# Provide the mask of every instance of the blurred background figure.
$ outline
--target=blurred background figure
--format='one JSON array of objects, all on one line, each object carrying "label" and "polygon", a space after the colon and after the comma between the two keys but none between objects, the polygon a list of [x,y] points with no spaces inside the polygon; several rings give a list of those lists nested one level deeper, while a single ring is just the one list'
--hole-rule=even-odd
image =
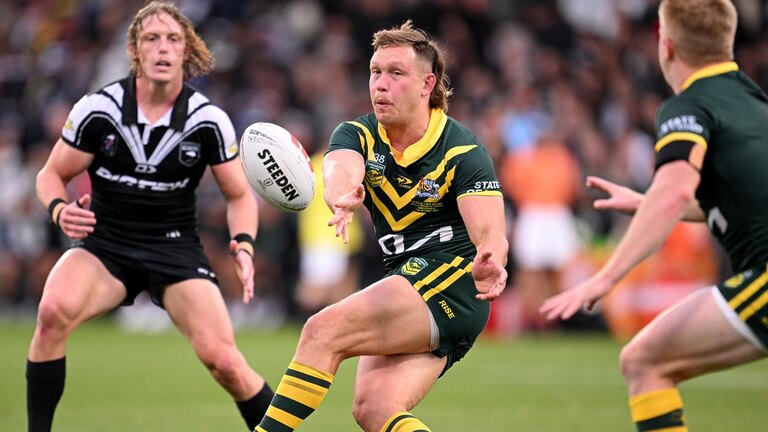
[{"label": "blurred background figure", "polygon": [[503,189],[516,208],[512,238],[513,259],[516,265],[514,292],[520,304],[523,331],[542,331],[554,325],[537,311],[543,300],[560,291],[563,269],[578,252],[580,245],[573,208],[578,199],[581,183],[578,162],[560,139],[553,134],[545,134],[536,140],[532,147],[507,153],[502,163],[500,177]]},{"label": "blurred background figure", "polygon": [[353,256],[362,248],[363,236],[361,224],[356,218],[348,228],[350,241],[345,245],[342,238],[336,237],[334,228],[328,226],[327,222],[333,215],[324,201],[324,190],[321,170],[324,150],[312,155],[311,160],[315,175],[315,196],[309,207],[298,214],[298,240],[300,256],[300,277],[296,288],[295,299],[301,315],[308,317],[326,306],[337,302],[360,288],[358,268]]}]

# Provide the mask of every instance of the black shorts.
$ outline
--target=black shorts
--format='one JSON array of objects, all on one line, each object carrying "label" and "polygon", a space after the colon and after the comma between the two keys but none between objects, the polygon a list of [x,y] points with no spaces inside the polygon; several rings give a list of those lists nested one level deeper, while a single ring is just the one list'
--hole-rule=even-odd
[{"label": "black shorts", "polygon": [[121,305],[132,305],[139,292],[146,290],[154,303],[161,307],[164,290],[170,284],[191,279],[207,279],[218,285],[216,277],[212,270],[195,230],[191,229],[185,232],[174,232],[168,236],[164,235],[136,235],[132,233],[129,237],[99,226],[94,232],[84,239],[76,241],[70,246],[83,248],[97,257],[115,278],[121,281],[126,287],[127,295]]},{"label": "black shorts", "polygon": [[443,373],[455,363],[462,359],[470,349],[486,325],[490,314],[490,303],[476,299],[477,290],[470,270],[472,261],[458,256],[439,252],[431,252],[410,259],[404,264],[389,274],[404,276],[417,289],[429,308],[439,330],[439,347],[432,352],[439,357],[447,356],[447,362]]}]

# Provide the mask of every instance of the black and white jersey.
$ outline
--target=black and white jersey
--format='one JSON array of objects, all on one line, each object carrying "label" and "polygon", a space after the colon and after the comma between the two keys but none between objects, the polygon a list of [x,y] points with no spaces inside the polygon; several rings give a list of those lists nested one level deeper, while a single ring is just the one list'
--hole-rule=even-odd
[{"label": "black and white jersey", "polygon": [[124,235],[135,233],[173,235],[193,229],[195,225],[195,191],[207,166],[232,160],[238,153],[238,143],[232,123],[226,113],[193,88],[185,84],[172,109],[152,125],[137,107],[135,77],[128,77],[85,96],[74,106],[63,129],[62,140],[77,149],[93,154],[94,158],[88,170],[92,186],[92,208],[97,218],[96,232],[101,229],[118,230]]}]

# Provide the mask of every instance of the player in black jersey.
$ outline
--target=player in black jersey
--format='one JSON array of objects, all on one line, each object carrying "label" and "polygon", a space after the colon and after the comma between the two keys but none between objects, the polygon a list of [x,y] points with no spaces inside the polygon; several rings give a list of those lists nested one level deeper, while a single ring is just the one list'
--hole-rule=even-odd
[{"label": "player in black jersey", "polygon": [[611,196],[595,203],[595,207],[634,212],[633,220],[612,256],[597,274],[584,283],[546,301],[540,310],[550,318],[569,318],[581,307],[592,308],[597,301],[609,293],[623,276],[660,246],[677,222],[683,219],[708,223],[710,230],[727,252],[737,275],[713,287],[692,293],[660,315],[638,334],[622,351],[620,363],[629,390],[631,415],[638,431],[687,431],[678,383],[689,378],[764,358],[768,352],[768,192],[768,174],[768,97],[732,62],[737,20],[735,6],[728,0],[663,0],[659,7],[659,60],[664,77],[676,95],[663,103],[657,112],[656,173],[646,194],[642,195],[602,179],[590,178],[586,184],[606,192]]},{"label": "player in black jersey", "polygon": [[[79,324],[121,305],[131,304],[138,293],[146,289],[155,303],[165,308],[177,328],[188,339],[200,360],[234,399],[249,428],[253,428],[263,415],[273,394],[263,378],[253,371],[235,345],[232,324],[196,231],[195,190],[208,165],[227,202],[229,231],[235,235],[229,246],[244,291],[243,300],[247,303],[253,295],[253,244],[257,223],[257,207],[239,163],[237,138],[229,116],[184,82],[210,72],[214,59],[188,19],[171,3],[153,2],[138,11],[128,31],[128,52],[131,62],[131,76],[83,97],[73,108],[60,138],[37,178],[37,198],[48,208],[53,220],[74,243],[50,272],[39,307],[36,327],[28,353],[27,386],[29,432],[50,431],[56,406],[63,392],[65,373],[65,347],[68,337]],[[66,184],[86,169],[91,181],[92,192],[73,199],[67,197]]]},{"label": "player in black jersey", "polygon": [[357,369],[353,415],[364,431],[429,431],[426,425],[407,411],[418,405],[442,373],[466,354],[488,321],[489,303],[504,290],[507,274],[503,267],[508,252],[502,198],[490,157],[477,138],[460,123],[446,115],[448,91],[442,53],[423,31],[412,28],[410,21],[400,27],[374,34],[374,53],[370,62],[369,90],[374,113],[341,124],[331,136],[329,150],[324,159],[325,200],[335,214],[328,225],[335,226],[336,234],[348,242],[347,228],[358,208],[365,205],[371,214],[388,275],[384,279],[315,314],[306,322],[294,358],[275,392],[273,402],[256,431],[291,432],[320,405],[342,360],[360,355]]}]

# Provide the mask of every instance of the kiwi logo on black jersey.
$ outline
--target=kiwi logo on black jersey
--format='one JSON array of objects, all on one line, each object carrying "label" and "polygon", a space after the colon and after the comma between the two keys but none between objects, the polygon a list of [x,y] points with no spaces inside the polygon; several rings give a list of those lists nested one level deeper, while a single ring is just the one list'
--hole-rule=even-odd
[{"label": "kiwi logo on black jersey", "polygon": [[104,136],[101,143],[100,150],[103,155],[109,157],[115,156],[117,149],[117,137],[113,134],[109,134]]},{"label": "kiwi logo on black jersey", "polygon": [[201,147],[199,143],[193,142],[181,142],[179,145],[179,162],[186,166],[192,166],[200,159],[201,155]]},{"label": "kiwi logo on black jersey", "polygon": [[367,183],[372,187],[377,187],[382,184],[383,180],[384,165],[380,163],[370,160],[366,162],[366,169],[365,178]]}]

